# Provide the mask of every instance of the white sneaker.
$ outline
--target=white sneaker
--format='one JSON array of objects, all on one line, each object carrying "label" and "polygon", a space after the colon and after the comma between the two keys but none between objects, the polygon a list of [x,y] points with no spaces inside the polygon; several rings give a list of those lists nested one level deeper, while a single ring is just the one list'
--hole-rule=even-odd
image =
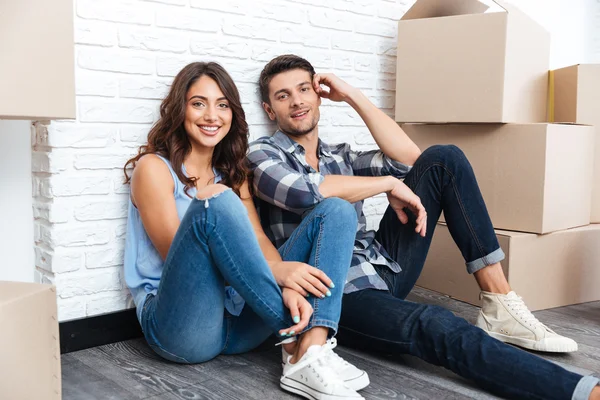
[{"label": "white sneaker", "polygon": [[480,297],[482,301],[482,306],[477,319],[476,325],[498,340],[532,350],[548,352],[577,352],[578,346],[575,341],[557,334],[538,320],[529,310],[519,295],[512,291],[505,295],[486,292],[482,291]]},{"label": "white sneaker", "polygon": [[312,400],[354,400],[365,399],[354,390],[347,386],[344,382],[333,369],[329,360],[329,350],[324,346],[314,345],[309,347],[307,351],[299,361],[295,364],[290,363],[291,355],[287,359],[283,369],[283,374],[280,380],[280,385],[282,389]]},{"label": "white sneaker", "polygon": [[[339,376],[346,384],[348,386],[356,391],[366,388],[370,383],[368,375],[365,371],[358,368],[345,360],[332,350],[337,346],[337,340],[332,337],[323,347],[328,350],[328,355],[327,355],[329,363]],[[282,348],[282,364],[285,365],[286,360],[291,356]]]}]

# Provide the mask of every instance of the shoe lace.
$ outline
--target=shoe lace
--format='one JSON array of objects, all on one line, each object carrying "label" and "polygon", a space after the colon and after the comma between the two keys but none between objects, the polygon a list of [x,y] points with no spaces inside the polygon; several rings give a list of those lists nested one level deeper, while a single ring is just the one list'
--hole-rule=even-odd
[{"label": "shoe lace", "polygon": [[[296,363],[295,365],[284,372],[284,376],[289,376],[306,367],[308,371],[311,371],[316,378],[326,386],[330,384],[336,384],[345,385],[345,384],[328,362],[328,351],[324,344],[318,353],[313,354],[313,355]],[[289,363],[291,356],[289,356],[287,362]]]},{"label": "shoe lace", "polygon": [[506,298],[506,304],[522,322],[532,327],[541,325],[548,330],[531,312],[527,307],[524,302],[520,296],[516,296],[513,298]]},{"label": "shoe lace", "polygon": [[327,353],[327,356],[330,362],[336,365],[335,369],[340,369],[345,367],[349,365],[349,363],[336,353],[332,350],[337,346],[337,340],[334,338],[330,338],[323,347]]}]

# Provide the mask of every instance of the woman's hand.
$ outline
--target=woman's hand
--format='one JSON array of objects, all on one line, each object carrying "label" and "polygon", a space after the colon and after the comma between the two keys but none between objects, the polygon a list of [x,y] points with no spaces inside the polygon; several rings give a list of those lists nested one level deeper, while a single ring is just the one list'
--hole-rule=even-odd
[{"label": "woman's hand", "polygon": [[281,336],[292,336],[301,332],[307,326],[313,311],[313,309],[309,302],[300,294],[294,290],[284,287],[282,290],[283,301],[285,306],[289,309],[290,313],[295,324],[289,328],[278,331]]},{"label": "woman's hand", "polygon": [[278,261],[271,264],[271,269],[279,286],[288,288],[294,290],[306,298],[309,293],[319,298],[324,298],[331,294],[329,289],[336,287],[329,277],[322,271],[305,263],[295,262]]}]

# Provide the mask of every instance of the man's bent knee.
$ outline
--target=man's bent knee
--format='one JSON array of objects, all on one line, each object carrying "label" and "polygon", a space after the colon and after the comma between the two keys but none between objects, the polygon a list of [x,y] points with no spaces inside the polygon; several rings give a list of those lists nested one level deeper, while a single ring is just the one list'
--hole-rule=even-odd
[{"label": "man's bent knee", "polygon": [[319,205],[319,209],[327,215],[334,215],[342,221],[347,221],[356,225],[357,221],[357,215],[356,210],[352,204],[347,201],[340,198],[335,197],[331,197],[322,201]]}]

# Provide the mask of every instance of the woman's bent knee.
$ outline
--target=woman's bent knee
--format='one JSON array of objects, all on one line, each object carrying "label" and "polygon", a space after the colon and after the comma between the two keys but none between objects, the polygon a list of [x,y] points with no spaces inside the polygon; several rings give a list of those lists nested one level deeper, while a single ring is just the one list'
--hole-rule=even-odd
[{"label": "woman's bent knee", "polygon": [[223,184],[212,184],[205,187],[197,192],[196,198],[200,200],[204,200],[212,198],[217,196],[231,188]]}]

